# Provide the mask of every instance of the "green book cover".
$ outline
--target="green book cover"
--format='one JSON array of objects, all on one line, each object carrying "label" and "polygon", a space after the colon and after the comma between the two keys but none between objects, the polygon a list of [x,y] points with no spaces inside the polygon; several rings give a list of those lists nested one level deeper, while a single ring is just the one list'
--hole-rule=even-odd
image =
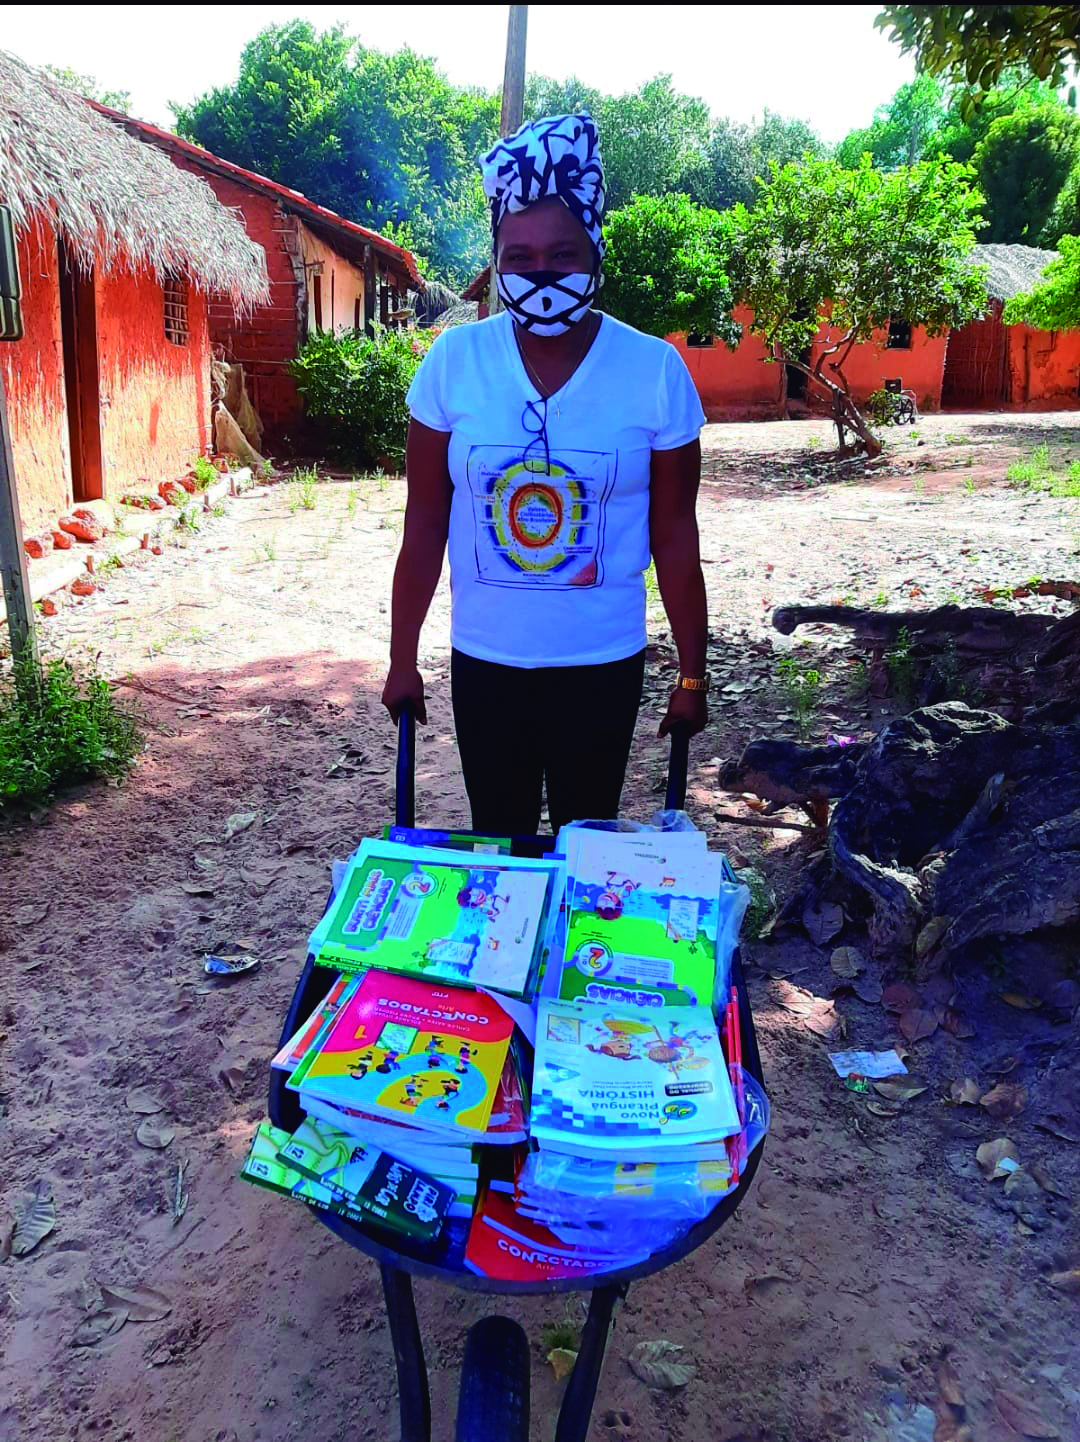
[{"label": "green book cover", "polygon": [[568,856],[566,948],[558,986],[559,998],[645,1008],[712,1006],[721,890],[726,884],[721,857],[673,844],[666,835],[611,836],[598,832],[582,832],[575,838],[574,857]]},{"label": "green book cover", "polygon": [[311,937],[311,952],[320,963],[353,972],[371,965],[434,982],[489,988],[519,997],[526,995],[536,971],[554,865],[542,862],[512,863],[510,858],[478,856],[368,841],[351,863],[333,903]]},{"label": "green book cover", "polygon": [[279,1160],[329,1191],[335,1201],[345,1204],[421,1241],[435,1237],[455,1198],[455,1191],[440,1181],[337,1129],[309,1117],[278,1150]]}]

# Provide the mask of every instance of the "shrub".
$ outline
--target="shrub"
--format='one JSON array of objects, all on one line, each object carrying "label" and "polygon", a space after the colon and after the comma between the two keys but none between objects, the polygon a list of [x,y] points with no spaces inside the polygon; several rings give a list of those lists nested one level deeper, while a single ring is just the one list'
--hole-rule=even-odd
[{"label": "shrub", "polygon": [[335,336],[324,334],[311,336],[290,366],[307,414],[328,454],[354,466],[400,472],[403,468],[409,417],[405,399],[409,385],[432,340],[433,332],[407,331],[379,331],[374,339],[358,333]]},{"label": "shrub", "polygon": [[880,388],[868,397],[865,407],[866,412],[876,424],[883,425],[892,423],[898,414],[901,397],[895,393]]},{"label": "shrub", "polygon": [[66,661],[52,658],[37,672],[32,661],[24,661],[0,678],[0,808],[24,803],[37,804],[51,796],[58,787],[97,777],[120,777],[130,769],[142,745],[138,721],[133,711],[119,703],[107,680],[92,666],[79,673]]}]

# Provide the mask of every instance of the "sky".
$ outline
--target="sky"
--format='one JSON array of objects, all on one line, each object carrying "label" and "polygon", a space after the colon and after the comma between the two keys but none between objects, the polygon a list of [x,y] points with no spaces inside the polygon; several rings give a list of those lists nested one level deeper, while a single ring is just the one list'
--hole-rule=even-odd
[{"label": "sky", "polygon": [[[914,75],[913,61],[872,25],[880,6],[687,6],[529,6],[527,70],[561,79],[573,74],[592,87],[615,94],[634,89],[658,73],[672,73],[675,88],[705,100],[713,114],[746,122],[768,110],[807,120],[830,143],[871,120],[874,109]],[[368,47],[390,51],[404,45],[433,58],[452,82],[493,88],[501,84],[506,42],[507,6],[218,6],[0,5],[0,46],[33,65],[56,64],[93,77],[106,89],[130,91],[135,116],[170,127],[169,101],[186,103],[209,89],[235,80],[243,45],[264,26],[303,16],[322,29],[339,20]]]}]

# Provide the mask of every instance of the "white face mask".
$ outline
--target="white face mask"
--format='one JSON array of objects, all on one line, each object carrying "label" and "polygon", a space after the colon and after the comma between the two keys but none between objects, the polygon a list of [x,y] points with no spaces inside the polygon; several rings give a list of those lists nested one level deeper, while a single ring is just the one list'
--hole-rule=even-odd
[{"label": "white face mask", "polygon": [[563,274],[556,271],[539,271],[524,273],[504,273],[496,272],[497,291],[505,307],[522,327],[531,333],[543,337],[557,336],[564,333],[585,316],[595,301],[598,287],[596,274],[575,273]]}]

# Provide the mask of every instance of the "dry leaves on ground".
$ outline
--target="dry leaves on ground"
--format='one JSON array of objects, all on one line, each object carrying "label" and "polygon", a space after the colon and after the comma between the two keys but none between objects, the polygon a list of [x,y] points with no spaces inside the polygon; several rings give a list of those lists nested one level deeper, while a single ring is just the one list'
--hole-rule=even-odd
[{"label": "dry leaves on ground", "polygon": [[662,1339],[639,1343],[633,1350],[628,1359],[631,1370],[650,1388],[661,1390],[673,1390],[686,1385],[695,1375],[696,1369],[695,1364],[681,1360],[684,1350],[682,1346]]},{"label": "dry leaves on ground", "polygon": [[1000,999],[1013,1008],[1023,1010],[1035,1010],[1041,1008],[1043,1003],[1040,998],[1025,994],[1015,993],[1001,993]]},{"label": "dry leaves on ground", "polygon": [[165,1110],[166,1104],[161,1100],[148,1088],[140,1086],[134,1088],[127,1093],[125,1100],[127,1107],[133,1112],[146,1115],[151,1115]]},{"label": "dry leaves on ground", "polygon": [[176,1128],[166,1120],[157,1120],[152,1117],[148,1117],[137,1127],[136,1138],[141,1145],[150,1149],[163,1149],[170,1145],[176,1135]]},{"label": "dry leaves on ground", "polygon": [[1052,1273],[1046,1279],[1050,1286],[1067,1294],[1080,1296],[1080,1267],[1067,1271]]},{"label": "dry leaves on ground", "polygon": [[838,976],[849,979],[855,979],[865,968],[865,961],[860,951],[853,947],[840,947],[833,951],[830,958],[831,969]]},{"label": "dry leaves on ground", "polygon": [[1058,1429],[1045,1420],[1034,1402],[1004,1389],[995,1389],[994,1398],[998,1411],[1007,1424],[1023,1437],[1035,1439],[1054,1439],[1060,1436]]},{"label": "dry leaves on ground", "polygon": [[1027,1101],[1026,1089],[1018,1084],[1000,1083],[980,1097],[980,1104],[994,1120],[1005,1121],[1010,1120],[1023,1110]]},{"label": "dry leaves on ground", "polygon": [[991,1181],[1007,1176],[1019,1167],[1019,1153],[1010,1139],[1002,1137],[981,1144],[976,1151],[976,1159],[985,1176]]},{"label": "dry leaves on ground", "polygon": [[823,946],[842,931],[846,918],[843,908],[839,904],[820,900],[805,906],[802,915],[803,924],[812,941],[819,946]]},{"label": "dry leaves on ground", "polygon": [[901,1012],[898,1021],[899,1029],[907,1041],[912,1044],[932,1036],[938,1027],[938,1018],[935,1010],[920,1005]]},{"label": "dry leaves on ground", "polygon": [[566,1348],[553,1348],[547,1355],[547,1360],[551,1364],[556,1380],[561,1381],[565,1380],[572,1372],[577,1359],[577,1352]]},{"label": "dry leaves on ground", "polygon": [[17,1212],[10,1250],[17,1257],[27,1255],[35,1249],[43,1239],[53,1231],[56,1225],[56,1214],[50,1186],[46,1181],[39,1181],[33,1192],[24,1194],[22,1208]]},{"label": "dry leaves on ground", "polygon": [[949,1093],[950,1100],[956,1105],[978,1105],[981,1097],[981,1089],[976,1081],[970,1077],[954,1081],[950,1084]]},{"label": "dry leaves on ground", "polygon": [[910,1100],[926,1091],[927,1086],[911,1076],[890,1078],[875,1082],[874,1087],[879,1095],[892,1102],[902,1102]]}]

